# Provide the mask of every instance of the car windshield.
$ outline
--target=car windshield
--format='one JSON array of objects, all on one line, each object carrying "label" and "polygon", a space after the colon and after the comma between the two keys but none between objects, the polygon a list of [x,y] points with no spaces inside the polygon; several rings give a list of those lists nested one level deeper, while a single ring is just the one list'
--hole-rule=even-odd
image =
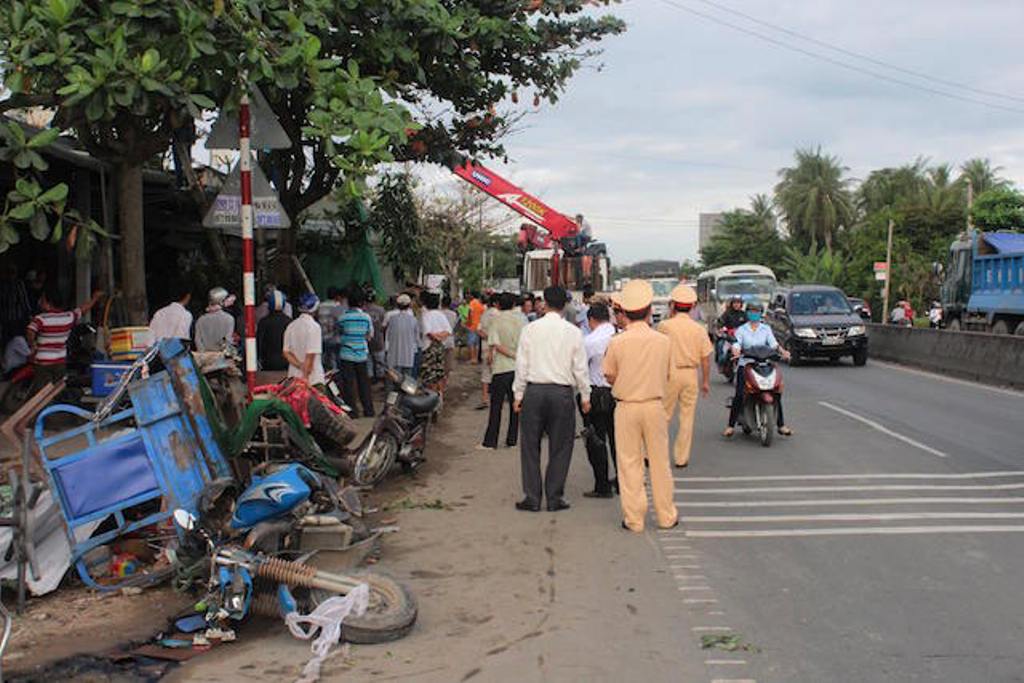
[{"label": "car windshield", "polygon": [[736,296],[746,297],[750,296],[765,297],[769,296],[775,288],[776,282],[771,276],[753,276],[751,277],[740,277],[720,278],[717,282],[716,291],[718,300],[726,299]]},{"label": "car windshield", "polygon": [[679,281],[672,279],[656,279],[650,281],[655,298],[665,298],[670,296],[672,290]]},{"label": "car windshield", "polygon": [[843,315],[851,313],[850,304],[840,292],[823,290],[825,291],[792,292],[790,299],[791,306],[790,315]]}]

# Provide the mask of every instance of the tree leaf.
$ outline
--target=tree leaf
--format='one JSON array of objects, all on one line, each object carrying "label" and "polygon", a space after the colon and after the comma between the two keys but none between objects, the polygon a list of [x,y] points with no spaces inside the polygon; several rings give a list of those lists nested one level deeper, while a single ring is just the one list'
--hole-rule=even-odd
[{"label": "tree leaf", "polygon": [[210,98],[203,94],[195,93],[190,96],[191,101],[199,107],[204,109],[213,110],[217,108],[216,103]]},{"label": "tree leaf", "polygon": [[36,205],[31,201],[27,201],[16,205],[7,212],[11,219],[18,221],[27,221],[35,215],[37,211]]},{"label": "tree leaf", "polygon": [[60,131],[52,128],[41,131],[33,136],[28,142],[27,146],[34,149],[50,145],[58,139],[60,135]]},{"label": "tree leaf", "polygon": [[30,221],[30,234],[36,239],[41,241],[47,239],[50,233],[50,226],[47,220],[45,213],[41,211],[35,212]]},{"label": "tree leaf", "polygon": [[63,202],[67,199],[69,192],[68,184],[63,183],[59,183],[46,191],[37,198],[37,202],[45,204],[50,203],[58,203]]},{"label": "tree leaf", "polygon": [[149,73],[157,66],[160,60],[160,53],[154,48],[150,48],[146,50],[141,59],[140,65],[143,73]]}]

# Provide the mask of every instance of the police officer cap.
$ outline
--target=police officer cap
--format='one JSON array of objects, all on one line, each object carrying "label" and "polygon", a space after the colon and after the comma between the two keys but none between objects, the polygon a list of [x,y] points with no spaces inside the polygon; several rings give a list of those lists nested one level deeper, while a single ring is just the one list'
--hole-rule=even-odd
[{"label": "police officer cap", "polygon": [[632,279],[623,288],[621,294],[621,304],[623,309],[630,312],[636,311],[640,311],[650,306],[653,300],[653,288],[647,280],[639,279]]},{"label": "police officer cap", "polygon": [[688,285],[682,284],[678,284],[672,291],[670,295],[671,300],[675,303],[684,304],[694,304],[697,300],[697,296],[695,290]]}]

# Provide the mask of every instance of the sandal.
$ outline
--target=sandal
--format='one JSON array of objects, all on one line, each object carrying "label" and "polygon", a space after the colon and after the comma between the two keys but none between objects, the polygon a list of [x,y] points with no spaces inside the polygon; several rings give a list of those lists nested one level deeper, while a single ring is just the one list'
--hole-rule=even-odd
[{"label": "sandal", "polygon": [[731,438],[735,432],[734,428],[732,427],[727,427],[722,434],[723,437],[727,438]]},{"label": "sandal", "polygon": [[785,436],[793,436],[793,430],[787,426],[783,426],[778,428],[778,434]]}]

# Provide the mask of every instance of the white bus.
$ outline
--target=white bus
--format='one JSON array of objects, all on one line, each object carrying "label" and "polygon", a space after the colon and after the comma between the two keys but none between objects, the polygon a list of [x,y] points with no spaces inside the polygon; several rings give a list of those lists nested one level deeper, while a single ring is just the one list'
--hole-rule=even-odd
[{"label": "white bus", "polygon": [[703,318],[711,329],[731,298],[739,296],[746,302],[758,301],[767,306],[777,285],[775,274],[771,269],[764,266],[749,264],[740,264],[720,267],[703,272],[698,276],[697,285],[698,304],[701,308]]}]

